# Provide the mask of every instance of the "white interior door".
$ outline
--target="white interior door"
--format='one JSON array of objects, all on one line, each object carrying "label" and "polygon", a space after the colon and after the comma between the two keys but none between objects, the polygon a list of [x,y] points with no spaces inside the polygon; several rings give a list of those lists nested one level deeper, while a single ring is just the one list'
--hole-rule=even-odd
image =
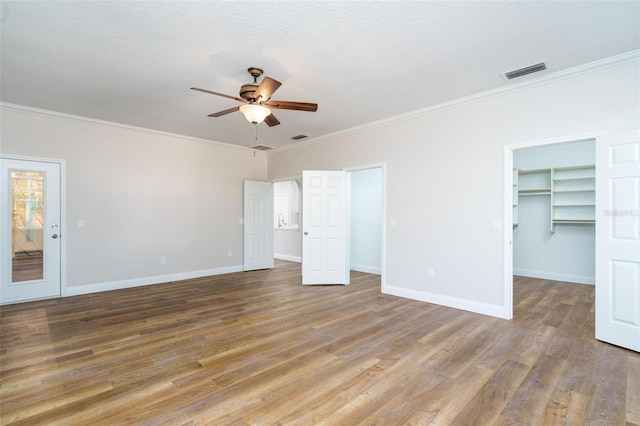
[{"label": "white interior door", "polygon": [[0,198],[1,202],[0,227],[2,236],[0,246],[0,303],[10,303],[61,296],[61,165],[56,163],[1,158]]},{"label": "white interior door", "polygon": [[269,269],[274,267],[273,246],[273,186],[271,182],[245,181],[244,186],[244,271],[263,269]]},{"label": "white interior door", "polygon": [[303,182],[302,197],[303,201],[302,216],[302,284],[349,284],[350,280],[349,269],[348,228],[349,208],[348,204],[349,196],[349,177],[347,172],[339,171],[303,171]]},{"label": "white interior door", "polygon": [[596,222],[596,338],[629,349],[640,351],[640,130],[596,139],[596,209],[597,213]]}]

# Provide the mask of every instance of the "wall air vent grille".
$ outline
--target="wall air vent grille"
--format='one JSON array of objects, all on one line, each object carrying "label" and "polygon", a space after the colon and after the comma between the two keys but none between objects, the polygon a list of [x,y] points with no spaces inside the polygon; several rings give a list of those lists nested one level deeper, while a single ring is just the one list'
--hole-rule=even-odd
[{"label": "wall air vent grille", "polygon": [[274,148],[273,146],[268,146],[259,144],[251,147],[251,149],[256,150],[265,151],[270,150]]},{"label": "wall air vent grille", "polygon": [[535,64],[531,65],[518,69],[510,71],[503,73],[504,77],[509,80],[526,75],[542,71],[548,69],[545,62]]}]

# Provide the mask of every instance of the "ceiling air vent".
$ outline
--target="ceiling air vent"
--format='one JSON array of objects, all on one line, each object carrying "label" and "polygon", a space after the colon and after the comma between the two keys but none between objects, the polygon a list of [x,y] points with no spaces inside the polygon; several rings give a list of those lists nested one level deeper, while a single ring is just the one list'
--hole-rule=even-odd
[{"label": "ceiling air vent", "polygon": [[293,140],[298,140],[303,139],[309,136],[301,134],[300,134],[292,137],[290,138]]},{"label": "ceiling air vent", "polygon": [[251,147],[251,149],[256,150],[265,151],[275,148],[272,146],[270,146],[258,144]]},{"label": "ceiling air vent", "polygon": [[510,71],[503,73],[503,76],[508,80],[545,70],[547,69],[546,62],[541,62],[536,64],[531,65],[518,69]]}]

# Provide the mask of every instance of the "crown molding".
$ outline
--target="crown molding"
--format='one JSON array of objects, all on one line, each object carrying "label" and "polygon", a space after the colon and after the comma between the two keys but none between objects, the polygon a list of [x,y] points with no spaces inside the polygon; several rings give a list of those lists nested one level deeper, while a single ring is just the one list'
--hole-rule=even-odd
[{"label": "crown molding", "polygon": [[412,111],[339,131],[275,149],[266,153],[268,155],[334,139],[338,137],[360,132],[435,113],[500,96],[575,77],[618,65],[640,60],[640,50],[634,50],[629,52],[560,71],[524,81],[497,88]]},{"label": "crown molding", "polygon": [[[339,131],[275,149],[265,152],[269,155],[326,141],[350,134],[362,132],[395,123],[435,113],[488,99],[574,77],[634,61],[640,60],[640,50],[634,50],[629,52],[578,66],[521,82],[497,88],[412,111]],[[0,102],[0,107],[11,110],[26,112],[70,120],[132,130],[193,141],[218,145],[223,147],[246,150],[246,147],[232,144],[140,127],[75,115],[4,102]]]},{"label": "crown molding", "polygon": [[5,109],[23,112],[27,112],[39,115],[48,116],[69,120],[106,126],[136,131],[177,138],[184,139],[195,142],[199,142],[218,145],[223,147],[246,150],[247,147],[194,137],[190,136],[167,132],[119,123],[59,112],[4,102],[0,102],[0,107]]}]

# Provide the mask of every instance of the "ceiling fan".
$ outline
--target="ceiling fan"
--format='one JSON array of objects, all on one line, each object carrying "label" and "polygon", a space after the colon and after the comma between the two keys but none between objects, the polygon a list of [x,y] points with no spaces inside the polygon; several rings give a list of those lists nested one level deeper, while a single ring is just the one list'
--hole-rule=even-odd
[{"label": "ceiling fan", "polygon": [[249,122],[256,124],[264,122],[270,127],[280,124],[279,120],[272,114],[271,109],[279,109],[316,112],[317,104],[311,103],[271,100],[272,94],[280,87],[281,83],[267,76],[265,76],[259,84],[257,80],[263,73],[262,68],[252,67],[247,69],[255,81],[241,85],[239,93],[239,97],[232,96],[196,87],[190,89],[198,91],[236,100],[245,104],[214,113],[208,115],[211,117],[219,117],[237,111],[242,112]]}]

